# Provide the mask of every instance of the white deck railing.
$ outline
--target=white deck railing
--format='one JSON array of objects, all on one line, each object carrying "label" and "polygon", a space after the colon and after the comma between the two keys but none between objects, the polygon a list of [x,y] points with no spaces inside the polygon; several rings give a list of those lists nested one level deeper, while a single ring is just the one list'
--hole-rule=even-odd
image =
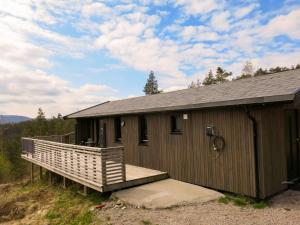
[{"label": "white deck railing", "polygon": [[23,148],[22,158],[34,163],[45,168],[75,181],[99,190],[104,186],[121,182],[124,182],[126,178],[126,174],[124,156],[124,150],[123,146],[107,148],[103,148],[91,147],[61,143],[37,139],[35,138],[22,138],[22,150]]}]

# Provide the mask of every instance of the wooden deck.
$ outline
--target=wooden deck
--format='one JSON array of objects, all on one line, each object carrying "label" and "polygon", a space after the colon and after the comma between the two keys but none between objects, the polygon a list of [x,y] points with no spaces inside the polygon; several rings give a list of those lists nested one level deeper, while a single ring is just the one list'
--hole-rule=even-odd
[{"label": "wooden deck", "polygon": [[156,181],[162,180],[168,178],[168,174],[165,172],[163,172],[146,168],[130,165],[126,164],[126,180],[123,182],[107,185],[103,187],[103,191],[112,191],[126,188],[140,185]]},{"label": "wooden deck", "polygon": [[34,138],[22,138],[22,147],[23,149],[22,158],[28,161],[60,175],[83,185],[101,192],[106,192],[143,184],[167,178],[168,177],[167,173],[135,166],[127,165],[125,164],[124,155],[124,150],[123,146],[104,148],[91,147],[67,144]]}]

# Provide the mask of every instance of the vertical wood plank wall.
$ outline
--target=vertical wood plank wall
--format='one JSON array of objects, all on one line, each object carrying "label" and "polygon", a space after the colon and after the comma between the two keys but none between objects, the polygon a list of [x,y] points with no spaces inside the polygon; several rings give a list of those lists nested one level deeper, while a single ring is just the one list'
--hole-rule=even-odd
[{"label": "vertical wood plank wall", "polygon": [[[125,125],[122,129],[122,145],[124,146],[126,163],[168,172],[171,178],[216,189],[255,197],[255,173],[253,147],[253,130],[252,125],[243,108],[223,108],[180,112],[188,114],[188,119],[183,121],[183,131],[181,135],[171,134],[170,117],[171,113],[166,112],[147,114],[149,145],[139,145],[138,134],[138,115],[120,116],[125,121]],[[280,183],[286,179],[286,163],[284,137],[284,118],[282,105],[275,106],[255,107],[250,110],[258,122],[258,135],[260,185],[260,193],[263,198],[287,188]],[[218,134],[225,138],[225,149],[219,152],[213,150],[210,138],[205,135],[205,125],[212,125],[216,127]],[[114,117],[101,118],[107,124],[107,147],[115,146],[121,143],[115,143],[114,132]]]},{"label": "vertical wood plank wall", "polygon": [[266,197],[281,191],[287,188],[287,185],[281,182],[287,181],[287,161],[286,154],[285,131],[285,106],[281,105],[272,105],[274,106],[263,107],[261,110],[261,116],[259,119],[259,138],[260,152],[259,156],[260,160],[260,194],[262,197]]}]

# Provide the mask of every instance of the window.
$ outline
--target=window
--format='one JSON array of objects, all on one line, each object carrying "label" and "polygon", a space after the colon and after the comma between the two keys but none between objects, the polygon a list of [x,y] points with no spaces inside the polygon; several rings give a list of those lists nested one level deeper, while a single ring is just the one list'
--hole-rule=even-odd
[{"label": "window", "polygon": [[180,115],[172,115],[171,118],[171,133],[174,134],[181,134],[182,132],[182,119]]},{"label": "window", "polygon": [[148,138],[147,125],[147,121],[145,117],[146,116],[140,116],[139,119],[139,143],[142,144],[147,144],[148,142]]},{"label": "window", "polygon": [[115,118],[114,122],[115,134],[115,142],[121,142],[121,121],[120,117],[116,117],[118,118]]}]

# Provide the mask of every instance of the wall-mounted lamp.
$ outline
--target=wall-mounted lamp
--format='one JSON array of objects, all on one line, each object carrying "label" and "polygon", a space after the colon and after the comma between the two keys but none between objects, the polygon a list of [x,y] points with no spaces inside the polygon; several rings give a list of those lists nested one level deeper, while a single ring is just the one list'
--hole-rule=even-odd
[{"label": "wall-mounted lamp", "polygon": [[121,127],[124,127],[125,125],[125,121],[123,119],[121,122]]},{"label": "wall-mounted lamp", "polygon": [[207,136],[211,137],[216,135],[215,128],[215,127],[211,125],[207,125],[209,126],[206,126],[206,131],[205,129],[206,133],[206,137]]}]

